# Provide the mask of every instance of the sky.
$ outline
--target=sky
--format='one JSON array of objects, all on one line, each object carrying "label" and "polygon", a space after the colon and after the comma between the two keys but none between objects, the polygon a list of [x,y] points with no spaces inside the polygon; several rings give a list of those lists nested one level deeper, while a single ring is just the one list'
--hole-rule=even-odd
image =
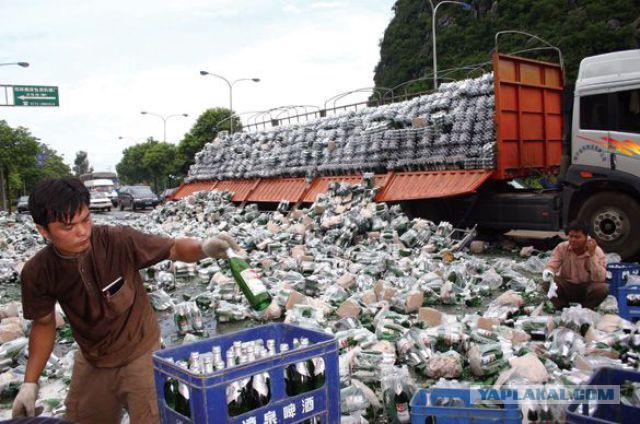
[{"label": "sky", "polygon": [[[42,142],[55,149],[71,167],[78,151],[85,150],[95,171],[114,171],[124,149],[152,137],[163,140],[163,119],[156,116],[140,114],[141,110],[163,116],[187,113],[188,117],[167,118],[167,141],[177,145],[202,112],[211,107],[229,107],[229,88],[222,79],[198,74],[203,70],[221,75],[231,81],[246,78],[260,78],[261,82],[240,81],[233,85],[233,107],[236,112],[260,111],[284,105],[323,105],[329,97],[355,89],[373,86],[374,69],[379,59],[379,43],[392,16],[394,0],[344,0],[338,1],[284,0],[0,0],[0,63],[27,61],[30,67],[0,66],[0,84],[59,86],[60,107],[0,107],[0,117],[12,127],[23,126]],[[366,100],[368,92],[347,96],[337,104]]]}]

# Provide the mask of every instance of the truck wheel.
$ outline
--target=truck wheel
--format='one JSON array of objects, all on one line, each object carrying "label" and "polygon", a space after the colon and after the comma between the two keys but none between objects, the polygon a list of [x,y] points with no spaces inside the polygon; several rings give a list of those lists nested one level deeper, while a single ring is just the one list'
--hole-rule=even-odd
[{"label": "truck wheel", "polygon": [[640,214],[640,206],[637,201],[628,195],[620,193],[599,193],[589,198],[584,204],[579,213],[579,219],[588,224],[591,234],[606,252],[617,252],[624,260],[640,254],[640,222],[638,218]]},{"label": "truck wheel", "polygon": [[120,211],[124,211],[124,204],[120,202],[119,205],[119,209]]}]

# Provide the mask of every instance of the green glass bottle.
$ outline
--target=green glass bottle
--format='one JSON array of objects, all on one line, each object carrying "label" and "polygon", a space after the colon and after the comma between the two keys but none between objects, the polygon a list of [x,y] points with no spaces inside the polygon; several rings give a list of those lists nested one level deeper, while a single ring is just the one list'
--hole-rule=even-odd
[{"label": "green glass bottle", "polygon": [[401,383],[397,381],[395,388],[394,399],[396,418],[395,422],[402,424],[410,423],[411,419],[410,414],[409,402],[410,400],[408,394],[404,390]]},{"label": "green glass bottle", "polygon": [[271,303],[272,299],[264,284],[260,279],[254,269],[250,268],[249,264],[231,249],[227,249],[227,254],[232,274],[237,283],[253,309],[259,311],[265,310]]},{"label": "green glass bottle", "polygon": [[[171,378],[166,378],[164,385],[164,394],[165,400],[170,409],[176,410],[176,399],[178,392],[178,383],[175,379]],[[166,358],[170,363],[174,363],[173,358]]]},{"label": "green glass bottle", "polygon": [[[191,417],[190,406],[190,394],[189,389],[187,385],[181,382],[178,383],[178,388],[175,400],[175,410],[179,413],[187,417]],[[178,361],[177,363],[182,369],[188,370],[188,364],[182,361]]]}]

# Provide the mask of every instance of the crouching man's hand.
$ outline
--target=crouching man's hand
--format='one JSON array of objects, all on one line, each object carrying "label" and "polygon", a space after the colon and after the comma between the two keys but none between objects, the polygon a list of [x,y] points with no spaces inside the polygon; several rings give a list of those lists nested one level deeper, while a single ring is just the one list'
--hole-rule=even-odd
[{"label": "crouching man's hand", "polygon": [[555,278],[555,275],[553,271],[549,269],[545,269],[542,274],[542,280],[549,283],[553,282]]}]

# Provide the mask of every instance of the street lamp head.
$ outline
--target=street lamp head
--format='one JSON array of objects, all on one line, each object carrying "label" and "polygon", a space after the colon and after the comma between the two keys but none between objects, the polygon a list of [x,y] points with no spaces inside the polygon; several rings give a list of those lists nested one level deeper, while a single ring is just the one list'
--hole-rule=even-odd
[{"label": "street lamp head", "polygon": [[23,67],[29,67],[30,64],[27,62],[18,62],[17,65]]},{"label": "street lamp head", "polygon": [[260,82],[260,78],[252,78],[251,80],[254,82]]},{"label": "street lamp head", "polygon": [[148,112],[146,111],[142,111],[140,112],[142,115],[146,115]]},{"label": "street lamp head", "polygon": [[186,117],[190,116],[186,113],[183,113],[182,116]]},{"label": "street lamp head", "polygon": [[200,71],[200,75],[205,76],[209,74],[209,72],[202,70],[204,71]]}]

